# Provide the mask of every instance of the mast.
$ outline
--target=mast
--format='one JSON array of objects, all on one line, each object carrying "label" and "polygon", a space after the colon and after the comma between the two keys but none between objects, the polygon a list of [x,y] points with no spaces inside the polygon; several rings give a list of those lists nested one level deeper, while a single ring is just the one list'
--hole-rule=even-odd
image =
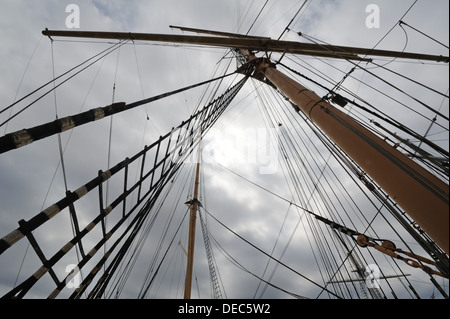
[{"label": "mast", "polygon": [[194,253],[195,243],[196,224],[197,212],[199,203],[198,198],[199,176],[200,169],[201,153],[201,140],[198,147],[198,158],[196,167],[196,171],[194,189],[194,195],[191,201],[187,202],[190,206],[189,234],[188,241],[187,263],[184,295],[184,299],[190,299],[191,297],[192,278],[193,270]]},{"label": "mast", "polygon": [[316,94],[281,72],[266,58],[257,58],[246,50],[240,50],[248,60],[256,64],[257,78],[265,78],[278,89],[284,93],[296,107],[297,111],[302,112],[319,127],[350,157],[395,201],[413,218],[422,229],[430,235],[445,252],[449,255],[449,188],[447,184],[358,123],[352,118],[321,98]]}]

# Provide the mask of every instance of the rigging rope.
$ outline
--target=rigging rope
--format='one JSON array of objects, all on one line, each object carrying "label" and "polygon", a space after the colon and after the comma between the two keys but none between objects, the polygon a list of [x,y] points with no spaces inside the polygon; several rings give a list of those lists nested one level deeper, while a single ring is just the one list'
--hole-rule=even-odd
[{"label": "rigging rope", "polygon": [[247,36],[251,30],[258,19],[262,12],[266,6],[269,0],[266,0],[264,4],[260,10],[258,14],[254,20],[252,24],[248,30],[246,34]]},{"label": "rigging rope", "polygon": [[[67,178],[66,174],[64,158],[63,153],[61,138],[60,134],[58,132],[57,138],[58,136],[58,146],[63,177],[65,189],[66,193],[68,191]],[[53,82],[53,96],[54,100],[55,116],[56,120],[58,120],[57,95],[56,97],[56,85],[54,80]],[[55,79],[55,70],[54,51],[53,40],[51,40],[51,50],[52,72],[52,78]]]},{"label": "rigging rope", "polygon": [[[360,65],[360,61],[356,63],[349,59],[347,59],[347,61],[355,66],[368,73],[379,80],[395,89],[423,106],[434,113],[446,120],[449,121],[449,117],[436,110],[417,98],[416,98],[402,89],[395,85],[389,81],[386,80],[372,72],[367,68],[364,67]],[[323,41],[321,41],[311,36],[302,33],[302,37],[303,36],[308,39],[314,43],[318,45],[320,45],[319,41],[326,43],[327,45],[331,45]]]},{"label": "rigging rope", "polygon": [[[260,186],[255,183],[250,181],[247,178],[246,180],[255,185],[265,190],[270,192],[270,191]],[[236,173],[231,171],[233,173],[237,175],[242,178],[243,178],[243,177]],[[218,164],[221,166],[226,169],[228,169],[223,166],[224,165]],[[298,147],[295,149],[302,149],[302,147]],[[303,158],[305,156],[298,156],[299,158]],[[290,202],[289,200],[285,199],[284,199],[285,201]],[[275,196],[280,197],[275,194],[274,194]],[[278,124],[279,123],[278,121],[280,120],[277,120]],[[282,159],[284,156],[286,155],[282,156]],[[272,194],[274,193],[272,192],[271,192]],[[284,152],[283,154],[285,154]]]},{"label": "rigging rope", "polygon": [[400,19],[399,24],[400,25],[405,25],[416,31],[421,34],[432,40],[448,49],[450,47],[441,42],[428,35],[417,29],[408,24]]},{"label": "rigging rope", "polygon": [[[278,38],[279,41],[282,38],[286,31],[290,31],[290,27],[293,22],[300,12],[304,7],[307,4],[308,0],[304,0],[304,2],[303,2],[298,10],[292,18],[286,27],[283,31]],[[311,2],[308,4],[309,5]]]},{"label": "rigging rope", "polygon": [[[13,297],[22,298],[44,274],[49,273],[56,284],[56,289],[50,294],[49,298],[55,298],[65,286],[65,281],[70,274],[66,276],[65,280],[60,281],[55,274],[53,268],[60,259],[67,254],[74,245],[82,245],[81,240],[86,235],[120,204],[124,204],[124,210],[120,219],[102,238],[77,266],[80,270],[133,213],[148,196],[144,206],[149,207],[153,205],[165,186],[176,173],[201,138],[218,119],[223,113],[245,83],[249,76],[246,76],[216,99],[178,126],[154,143],[135,155],[131,158],[127,158],[105,172],[100,171],[98,176],[75,191],[70,193],[64,198],[27,221],[23,220],[19,221],[20,227],[0,239],[0,255],[24,237],[27,237],[36,251],[41,252],[40,247],[32,235],[32,231],[38,228],[95,188],[99,188],[99,203],[103,202],[101,188],[104,182],[123,169],[125,173],[125,188],[123,193],[106,208],[101,207],[99,215],[56,253],[49,260],[42,255],[42,265],[37,271],[16,287],[7,293],[3,298],[9,298]],[[122,234],[113,244],[81,284],[80,288],[73,293],[72,297],[80,297],[84,292],[94,277],[123,238],[128,234],[127,240],[109,265],[107,270],[99,282],[105,284],[110,281],[112,275],[122,260],[127,249],[142,226],[148,211],[144,209],[137,213],[133,220]],[[157,148],[154,166],[131,187],[126,189],[127,174],[130,163],[136,161]],[[138,191],[138,202],[127,214],[125,211],[125,200],[133,191]],[[143,197],[140,196],[141,188],[144,181],[150,179],[150,187]],[[106,285],[95,287],[91,294],[99,296],[103,295]],[[160,160],[159,150],[163,141],[167,146],[165,152]],[[136,104],[143,103],[148,100],[136,102]],[[176,133],[178,137],[175,142]]]},{"label": "rigging rope", "polygon": [[[63,178],[65,190],[66,194],[68,191],[68,186],[67,177],[64,158],[64,151],[62,146],[61,135],[59,132],[57,135],[58,143],[58,147]],[[79,232],[75,215],[71,212],[70,217],[71,226],[72,234],[75,238],[78,230]],[[52,78],[55,79],[55,68],[54,47],[54,43],[51,38],[51,49],[52,71]],[[56,90],[56,84],[53,80],[53,90],[55,113],[55,117],[58,121],[58,112]],[[80,247],[76,246],[76,253],[78,264],[82,258],[80,254],[84,254],[83,250],[80,251]],[[83,274],[80,272],[81,279]],[[70,206],[71,211],[74,209]]]},{"label": "rigging rope", "polygon": [[168,246],[168,247],[155,271],[153,276],[145,288],[146,289],[141,290],[139,297],[141,299],[143,299],[147,294],[149,289],[153,282],[161,267],[170,248],[173,243],[176,236],[179,230],[183,223],[183,221],[187,214],[188,210],[187,208],[183,217],[183,218],[178,227]]},{"label": "rigging rope", "polygon": [[[21,78],[17,89],[14,97],[13,104],[15,103],[20,89],[22,85],[24,79],[29,67],[33,57],[43,37],[43,35],[42,35],[36,45],[28,61],[24,71]],[[8,118],[11,116],[12,112],[12,106],[9,106],[10,111],[8,117]],[[7,132],[8,123],[5,126],[4,134],[8,133]],[[7,109],[4,109],[0,111],[0,114],[4,112]]]},{"label": "rigging rope", "polygon": [[[292,205],[290,204],[289,203],[288,209],[283,220],[282,224],[278,233],[277,238],[272,249],[269,255],[273,255],[276,247],[280,238],[282,232],[289,212]],[[264,278],[270,262],[270,258],[267,262],[262,275],[260,276]],[[261,299],[264,294],[267,287],[267,285],[266,285],[259,294],[258,299]],[[253,298],[255,299],[262,282],[260,282],[257,287],[254,294]],[[270,281],[275,273],[276,269],[277,268],[274,268],[271,275],[270,275],[268,280],[270,283]],[[283,254],[287,250],[288,245],[287,244],[284,250],[283,249]],[[281,260],[283,257],[283,255],[279,258]],[[295,230],[292,234],[292,237],[295,232]],[[297,227],[295,227],[296,231]]]},{"label": "rigging rope", "polygon": [[128,104],[121,102],[106,106],[97,108],[72,116],[65,117],[55,121],[31,128],[18,131],[0,137],[0,154],[8,151],[14,149],[24,146],[33,142],[81,125],[104,118],[105,117],[156,101],[181,92],[210,83],[235,74],[237,72],[233,72],[226,75],[215,78],[169,92],[141,100]]},{"label": "rigging rope", "polygon": [[[369,84],[351,76],[350,77],[380,94],[386,97],[402,106],[415,113],[419,116],[431,122],[431,119],[427,117],[423,114],[413,109],[404,103],[387,94],[383,91]],[[381,113],[381,111],[367,101],[364,100],[360,97],[350,91],[350,90],[346,89],[346,92]],[[345,73],[333,65],[329,63],[322,59],[320,59],[321,62],[327,65],[340,72]],[[317,71],[317,69],[312,66],[305,61],[301,61],[307,65]],[[435,124],[448,131],[448,128],[438,123]],[[325,79],[327,81],[332,84],[334,84],[333,81]],[[298,62],[294,61],[296,64],[300,65]],[[396,120],[391,118],[392,122]],[[325,74],[322,78],[327,77]],[[307,69],[306,67],[302,66],[303,67]]]},{"label": "rigging rope", "polygon": [[222,254],[234,265],[243,271],[251,275],[256,278],[261,282],[263,282],[270,286],[287,294],[295,298],[300,299],[307,299],[306,297],[299,295],[287,290],[280,287],[264,279],[263,277],[259,276],[245,267],[241,264],[226,251],[220,244],[215,237],[211,235],[211,239],[212,237],[213,242]]},{"label": "rigging rope", "polygon": [[220,277],[217,266],[215,260],[212,248],[210,242],[208,229],[206,224],[201,213],[201,211],[199,208],[199,216],[203,237],[204,242],[207,255],[209,269],[212,286],[213,295],[215,299],[223,299],[222,292],[219,281]]},{"label": "rigging rope", "polygon": [[[185,174],[187,175],[182,187],[180,187],[179,191],[176,197],[170,210],[171,213],[168,217],[157,245],[156,251],[153,255],[152,259],[150,260],[147,272],[143,280],[142,281],[142,285],[140,290],[138,296],[145,297],[148,293],[148,292],[144,294],[144,291],[149,289],[152,284],[153,280],[156,276],[155,267],[161,252],[162,252],[164,241],[167,235],[173,219],[177,210],[179,204],[183,203],[182,199],[181,201],[182,192],[186,187],[186,185],[189,181],[189,174]],[[143,233],[142,237],[147,236],[151,226],[153,225],[154,219],[163,207],[163,205],[168,196],[171,189],[174,185],[174,182],[172,182],[165,195],[160,201],[160,203],[155,211],[154,216]],[[179,178],[178,172],[174,179],[175,180]],[[159,262],[163,264],[164,258]],[[190,169],[193,171],[193,168]],[[143,244],[140,245],[143,247]],[[188,210],[186,210],[186,214]],[[153,276],[151,276],[153,272]]]},{"label": "rigging rope", "polygon": [[385,67],[386,64],[384,65],[377,64],[377,63],[373,61],[369,62],[377,66],[378,67],[383,69],[394,74],[403,78],[414,83],[423,87],[429,90],[446,98],[449,98],[449,95],[443,93],[438,91],[437,90],[430,87],[411,78],[392,70]]},{"label": "rigging rope", "polygon": [[305,276],[286,264],[275,258],[268,253],[258,247],[237,233],[224,224],[213,215],[205,208],[203,208],[208,215],[210,216],[218,223],[223,227],[240,239],[249,245],[276,262],[285,267],[285,268],[298,275],[309,282],[334,296],[339,299],[341,299],[341,297],[330,291],[324,287]]},{"label": "rigging rope", "polygon": [[[333,101],[337,96],[339,100],[344,101],[353,105],[370,114],[375,116],[380,119],[399,129],[431,147],[443,155],[448,157],[449,153],[436,144],[432,142],[424,136],[422,136],[412,130],[386,114],[382,111],[378,109],[374,106],[363,100],[357,96],[356,97],[376,110],[376,112],[369,109],[356,102],[336,93],[332,90],[314,80],[295,70],[282,63],[278,63],[288,70],[296,74],[320,87],[333,97]],[[370,123],[376,123],[372,119]],[[434,124],[436,122],[431,120]],[[397,138],[399,136],[394,136]]]},{"label": "rigging rope", "polygon": [[[209,118],[204,118],[203,123],[198,123],[198,126],[195,132],[188,129],[190,125],[191,120],[196,118],[192,116],[189,121],[183,122],[182,127],[187,124],[186,133],[186,138],[193,141],[189,143],[191,148],[189,152],[190,153],[201,135],[205,133],[208,127],[212,125],[222,113],[245,82],[247,78],[246,76],[237,84],[229,89],[221,96],[209,104],[203,110],[198,112],[197,116],[201,116],[207,113],[209,107],[214,106],[216,110],[220,114],[214,114],[214,111],[209,112]],[[142,226],[142,222],[134,228],[132,237],[130,234],[127,238],[127,246],[123,246],[116,257],[109,266],[107,272],[100,278],[99,283],[90,294],[91,297],[97,297],[102,296],[112,274],[120,263],[123,258],[124,254],[139,230]],[[175,147],[172,152],[174,156],[177,152],[181,157],[181,153],[186,154],[187,150],[184,149],[184,145],[186,144],[186,140],[180,139],[180,134],[177,140],[179,146]],[[176,165],[172,162],[171,167],[176,167],[175,171],[168,177],[171,178],[176,172],[181,165],[181,164]],[[144,296],[150,285],[149,284],[141,296]],[[172,136],[172,132],[170,135],[166,135],[166,137]],[[184,160],[178,160],[182,163]],[[207,122],[209,126],[206,126]],[[150,202],[148,201],[146,205]]]},{"label": "rigging rope", "polygon": [[[298,208],[299,208],[305,212],[313,216],[316,216],[316,214],[309,210],[304,208],[301,206],[267,189],[251,181],[239,174],[235,172],[230,170],[224,166],[222,164],[218,163],[220,166],[241,178],[254,185],[285,201]],[[323,241],[324,236],[316,234],[315,236],[317,241],[320,243],[318,247],[319,254],[325,259],[328,264],[332,263],[327,256],[329,255],[324,251],[328,249],[327,248],[328,243],[324,242]],[[291,234],[289,242],[292,240],[293,235],[294,235],[300,221],[302,221],[302,218],[300,218],[292,234]],[[309,226],[312,227],[311,220],[308,220]],[[331,268],[331,265],[327,266]],[[331,274],[328,275],[331,277]],[[317,228],[315,231],[317,232]],[[285,251],[287,247],[286,245]],[[270,257],[272,259],[274,258]]]},{"label": "rigging rope", "polygon": [[[421,268],[423,269],[427,272],[429,272],[429,269],[422,267]],[[443,275],[441,273],[437,272],[435,272],[435,274],[438,274]],[[433,262],[432,262],[435,266],[437,264]],[[222,167],[224,166],[222,165],[221,165]],[[236,173],[235,172],[235,174],[236,174]],[[254,183],[253,182],[253,184],[254,184]],[[258,186],[258,185],[257,184],[257,186]],[[316,218],[317,218],[317,217],[316,216]],[[323,220],[322,219],[322,221],[323,221]],[[444,277],[445,277],[445,276],[444,275]]]},{"label": "rigging rope", "polygon": [[[60,78],[66,75],[85,64],[89,61],[95,59],[95,60],[75,73],[64,80],[53,88],[46,92],[42,95],[24,107],[6,120],[0,124],[0,127],[4,125],[34,104],[60,86],[74,77],[94,64],[98,61],[102,59],[106,56],[113,51],[126,43],[128,41],[121,41],[95,55],[67,71],[54,79],[49,81],[30,93],[0,111],[0,114],[5,111],[11,108],[15,105],[42,89],[48,85],[53,83]],[[96,57],[101,56],[98,58]]]}]

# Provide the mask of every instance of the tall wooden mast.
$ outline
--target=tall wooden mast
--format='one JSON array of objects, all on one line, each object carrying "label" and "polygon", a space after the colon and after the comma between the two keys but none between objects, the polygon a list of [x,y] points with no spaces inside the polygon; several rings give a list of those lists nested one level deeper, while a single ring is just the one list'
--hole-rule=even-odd
[{"label": "tall wooden mast", "polygon": [[449,255],[449,189],[448,185],[399,151],[358,123],[352,118],[321,98],[316,94],[281,72],[267,59],[257,58],[246,50],[240,50],[248,60],[256,62],[257,78],[265,77],[272,84],[286,95],[294,105],[321,129],[350,157],[396,202],[407,212],[424,231],[428,233],[445,252]]},{"label": "tall wooden mast", "polygon": [[198,158],[196,167],[196,171],[194,187],[194,192],[193,199],[187,203],[190,207],[189,233],[188,242],[187,263],[184,295],[184,299],[190,299],[191,297],[192,278],[193,272],[194,251],[195,245],[196,222],[197,216],[197,212],[199,203],[198,198],[199,176],[200,171],[201,151],[201,141],[198,147]]}]

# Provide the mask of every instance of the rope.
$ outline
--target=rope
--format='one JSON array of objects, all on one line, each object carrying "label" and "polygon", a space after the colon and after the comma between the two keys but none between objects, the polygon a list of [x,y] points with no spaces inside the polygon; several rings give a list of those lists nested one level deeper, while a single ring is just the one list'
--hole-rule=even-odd
[{"label": "rope", "polygon": [[304,279],[325,291],[338,298],[339,299],[341,299],[341,297],[330,291],[324,287],[305,276],[279,260],[275,258],[252,243],[243,237],[241,236],[224,224],[213,215],[205,208],[203,207],[206,213],[210,216],[218,223],[223,227],[240,239],[246,243],[271,259],[275,261],[286,268],[287,269],[303,278]]},{"label": "rope", "polygon": [[[360,97],[353,94],[353,96],[360,100],[371,107],[377,111],[373,111],[356,102],[338,94],[337,94],[332,90],[314,80],[295,70],[282,63],[278,63],[284,68],[324,89],[328,94],[333,96],[336,95],[343,99],[345,102],[349,103],[370,114],[380,119],[399,129],[431,147],[443,155],[448,156],[448,152],[434,143],[407,127],[375,107],[368,102],[361,99]],[[440,125],[431,119],[425,118],[435,124]],[[373,122],[373,120],[370,121]]]},{"label": "rope", "polygon": [[380,65],[372,61],[371,62],[371,63],[385,70],[403,78],[421,86],[429,90],[446,98],[449,98],[449,95],[445,94],[434,89],[426,85],[408,77],[390,69],[386,68],[385,67],[386,63],[385,65]]},{"label": "rope", "polygon": [[213,242],[219,250],[225,257],[227,259],[234,265],[243,271],[253,276],[259,280],[260,281],[266,283],[266,284],[291,296],[298,299],[307,299],[306,297],[296,294],[280,287],[266,280],[260,276],[259,276],[245,267],[240,263],[225,250],[220,244],[214,236],[213,237],[211,233],[211,237],[213,241]]},{"label": "rope", "polygon": [[[60,133],[57,134],[58,140],[58,148],[59,150],[60,160],[63,176],[64,183],[66,192],[68,191],[68,187],[67,180],[65,165],[62,146],[61,138]],[[55,115],[57,121],[58,119],[57,97],[56,95],[56,85],[54,80],[53,82],[53,93],[54,99]],[[55,68],[54,55],[54,51],[53,40],[51,40],[51,48],[52,68],[52,72],[53,80],[55,77]],[[73,228],[73,224],[72,222],[72,226]]]},{"label": "rope", "polygon": [[[15,95],[13,104],[15,103],[21,86],[22,86],[23,81],[27,72],[32,59],[43,37],[43,35],[42,35],[39,40],[34,49],[30,57],[23,73],[16,92]],[[12,106],[10,106],[10,112],[8,116],[8,119],[11,115],[12,111]],[[5,127],[4,134],[6,134],[8,125],[6,123]],[[5,110],[5,109],[0,111],[0,114],[4,112]]]},{"label": "rope", "polygon": [[[282,224],[278,233],[277,238],[272,249],[270,254],[273,255],[281,235],[283,229],[291,207],[291,205],[289,205]],[[264,294],[267,287],[267,285],[266,285],[259,294],[258,299],[261,299]],[[270,261],[270,259],[269,259],[265,267],[263,272],[262,277],[264,277],[269,265]],[[256,296],[259,289],[261,285],[261,281],[257,287],[254,294],[253,299],[256,299]],[[269,277],[269,282],[273,277],[274,273],[275,275],[276,268],[276,266]],[[286,245],[284,250],[282,254],[279,259],[281,260],[284,254],[284,253],[287,249],[288,245]],[[297,224],[292,235],[290,239],[291,239],[297,228]]]},{"label": "rope", "polygon": [[[61,167],[65,189],[65,192],[68,193],[68,186],[67,177],[64,158],[64,151],[62,146],[61,135],[60,133],[57,134],[58,142],[58,147]],[[58,115],[57,98],[56,93],[55,70],[54,46],[54,40],[50,38],[51,42],[51,48],[52,68],[53,88],[54,101],[55,111],[55,117],[58,121]],[[76,231],[77,227],[75,223],[76,223],[72,214],[69,214],[70,218],[72,233],[73,237],[76,237],[77,233]],[[77,244],[75,247],[78,264],[81,261],[81,255],[80,248]],[[80,271],[81,278],[83,278],[82,272]]]},{"label": "rope", "polygon": [[258,14],[254,20],[252,24],[248,30],[246,34],[247,35],[248,35],[250,31],[253,27],[256,22],[264,9],[266,6],[269,0],[266,0],[264,4]]},{"label": "rope", "polygon": [[[434,109],[428,105],[417,98],[406,92],[402,89],[390,82],[386,80],[372,72],[367,68],[363,67],[360,65],[361,61],[357,63],[354,62],[348,59],[346,59],[348,62],[354,65],[354,67],[357,67],[364,71],[368,73],[379,80],[395,89],[423,106],[434,113],[446,120],[449,121],[449,117]],[[311,36],[305,35],[307,34],[302,33],[302,37],[303,36],[308,39],[314,43],[318,45],[320,45],[320,44],[317,39]],[[331,44],[325,43],[329,46]]]},{"label": "rope", "polygon": [[[37,92],[45,87],[78,68],[87,63],[87,62],[96,58],[94,61],[86,66],[57,85],[52,89],[46,92],[42,95],[24,107],[6,120],[0,124],[0,127],[4,125],[31,106],[51,92],[83,71],[115,50],[117,45],[119,47],[127,42],[120,42],[108,48],[88,59],[74,67],[57,77],[44,84],[38,88],[28,94],[0,111],[0,114]],[[96,57],[101,56],[98,58]]]},{"label": "rope", "polygon": [[405,22],[401,20],[399,22],[400,25],[405,25],[416,31],[421,34],[432,40],[448,49],[450,47],[441,42],[424,33],[408,24]]},{"label": "rope", "polygon": [[[304,0],[304,2],[303,2],[298,10],[290,21],[286,27],[283,31],[278,38],[279,41],[283,36],[286,31],[290,31],[290,29],[289,29],[291,25],[300,12],[304,7],[308,1],[309,0]],[[308,4],[309,5],[311,2]]]},{"label": "rope", "polygon": [[236,74],[236,71],[228,74],[192,85],[179,89],[141,100],[128,104],[121,102],[115,103],[112,105],[93,109],[73,116],[69,116],[64,118],[28,129],[10,133],[0,138],[0,154],[26,145],[36,141],[50,136],[68,129],[94,121],[101,119],[107,116],[125,111],[135,107],[147,104],[190,89],[201,86],[220,79]]},{"label": "rope", "polygon": [[[373,46],[372,50],[374,50],[392,31],[397,25],[397,22],[377,43]],[[408,14],[410,10],[414,7],[418,0],[415,0],[412,4],[403,15],[399,20],[400,21]],[[359,61],[358,64],[360,63]]]}]

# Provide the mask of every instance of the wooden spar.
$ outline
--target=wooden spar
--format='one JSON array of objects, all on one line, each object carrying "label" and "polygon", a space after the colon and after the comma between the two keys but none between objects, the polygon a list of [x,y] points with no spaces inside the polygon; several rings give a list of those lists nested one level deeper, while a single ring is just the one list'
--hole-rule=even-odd
[{"label": "wooden spar", "polygon": [[196,225],[197,211],[199,202],[198,199],[199,175],[200,168],[201,154],[201,140],[198,147],[198,158],[196,168],[196,172],[194,188],[194,195],[193,199],[189,202],[190,206],[190,212],[189,229],[187,261],[186,275],[185,282],[184,299],[190,299],[191,297],[192,278],[195,242]]},{"label": "wooden spar", "polygon": [[449,62],[449,57],[414,53],[351,47],[341,46],[306,43],[291,41],[281,41],[268,38],[243,36],[238,37],[212,36],[203,36],[160,34],[122,32],[73,31],[59,30],[46,30],[41,31],[43,35],[51,37],[66,37],[129,40],[156,41],[156,42],[189,44],[252,50],[267,52],[276,52],[305,55],[327,57],[343,59],[350,59],[367,61],[371,59],[359,57],[358,54],[365,56],[379,56],[445,62]]},{"label": "wooden spar", "polygon": [[[273,85],[281,91],[313,122],[340,147],[397,203],[415,220],[415,222],[449,255],[449,186],[441,180],[377,136],[359,124],[352,118],[321,98],[316,94],[281,72],[267,59],[258,59],[260,64],[257,68]],[[248,60],[256,60],[255,56],[245,50],[240,50]]]}]

